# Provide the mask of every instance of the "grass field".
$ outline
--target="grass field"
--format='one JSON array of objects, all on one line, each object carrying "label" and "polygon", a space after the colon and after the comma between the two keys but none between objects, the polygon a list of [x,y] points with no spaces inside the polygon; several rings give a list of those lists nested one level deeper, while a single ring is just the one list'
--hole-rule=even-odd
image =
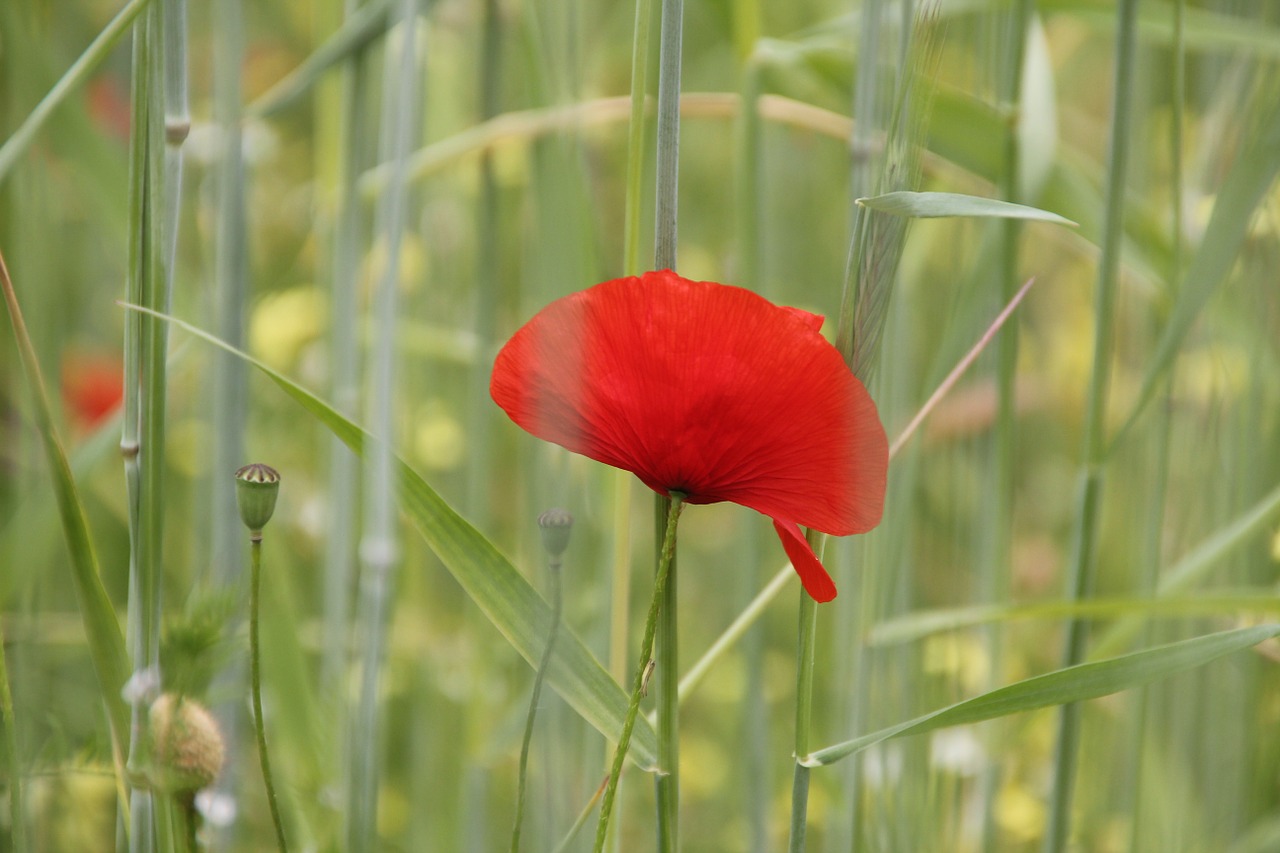
[{"label": "grass field", "polygon": [[[280,0],[5,0],[0,3],[0,254],[8,271],[0,363],[1,850],[590,851],[754,851],[1268,853],[1280,844],[1280,82],[1280,5],[1260,0],[797,0],[793,2]],[[819,605],[803,591],[766,517],[732,501],[686,507],[657,622],[658,648],[609,825],[599,827],[600,795],[637,676],[668,504],[633,476],[525,433],[489,397],[495,355],[548,303],[601,282],[664,267],[826,316],[824,332],[874,398],[891,449],[882,523],[863,536],[810,536],[840,593]],[[163,691],[208,706],[219,732],[197,747],[195,780],[150,707]],[[237,470],[251,462],[279,471],[279,501],[257,549],[237,512]],[[555,506],[574,516],[562,567],[544,548],[537,517]],[[909,434],[911,421],[969,352],[977,356]],[[279,819],[273,819],[256,733],[265,738]],[[993,324],[1029,280],[1035,281],[998,332]],[[792,345],[782,337],[758,341],[766,360]],[[261,718],[250,698],[260,663]],[[551,664],[536,677],[554,623]]]}]

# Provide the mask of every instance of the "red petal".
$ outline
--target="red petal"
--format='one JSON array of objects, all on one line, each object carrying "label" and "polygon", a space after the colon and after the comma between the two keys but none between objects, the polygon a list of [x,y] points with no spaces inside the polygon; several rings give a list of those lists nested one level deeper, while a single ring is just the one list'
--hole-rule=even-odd
[{"label": "red petal", "polygon": [[553,302],[522,327],[498,354],[491,383],[492,397],[518,425],[537,436],[597,460],[631,471],[660,494],[679,489],[694,503],[730,501],[836,535],[864,532],[880,522],[887,467],[887,442],[873,402],[832,345],[817,332],[818,316],[777,306],[748,290],[709,282],[689,281],[668,270],[607,282]]},{"label": "red petal", "polygon": [[831,577],[817,557],[796,523],[775,518],[773,523],[784,548],[806,591],[814,600],[820,603],[828,602],[836,597],[836,587]]}]

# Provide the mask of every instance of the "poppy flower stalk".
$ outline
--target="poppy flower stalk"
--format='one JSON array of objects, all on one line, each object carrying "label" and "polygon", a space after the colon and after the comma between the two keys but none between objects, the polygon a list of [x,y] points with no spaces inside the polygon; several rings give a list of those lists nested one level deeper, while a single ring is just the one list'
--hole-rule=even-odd
[{"label": "poppy flower stalk", "polygon": [[602,800],[594,847],[595,853],[602,853],[607,839],[610,816],[618,785],[641,700],[645,693],[650,661],[652,657],[661,604],[675,554],[677,523],[685,502],[685,496],[674,490],[670,496],[670,504],[654,587],[641,645],[641,653],[635,674],[627,712],[615,751]]}]

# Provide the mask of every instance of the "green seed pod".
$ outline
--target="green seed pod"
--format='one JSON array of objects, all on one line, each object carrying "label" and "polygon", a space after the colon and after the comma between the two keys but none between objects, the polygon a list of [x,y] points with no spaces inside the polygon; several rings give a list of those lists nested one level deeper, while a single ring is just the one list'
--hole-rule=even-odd
[{"label": "green seed pod", "polygon": [[541,530],[544,548],[553,559],[558,559],[567,548],[574,519],[568,511],[563,509],[549,509],[538,516],[537,522]]},{"label": "green seed pod", "polygon": [[254,463],[240,468],[236,473],[236,492],[238,508],[243,521],[253,534],[260,533],[273,514],[279,489],[280,475],[276,470],[264,464]]},{"label": "green seed pod", "polygon": [[167,692],[156,699],[149,710],[155,771],[153,782],[161,790],[174,793],[197,790],[208,786],[216,779],[223,766],[225,754],[224,742],[216,721],[208,711],[195,700]]}]

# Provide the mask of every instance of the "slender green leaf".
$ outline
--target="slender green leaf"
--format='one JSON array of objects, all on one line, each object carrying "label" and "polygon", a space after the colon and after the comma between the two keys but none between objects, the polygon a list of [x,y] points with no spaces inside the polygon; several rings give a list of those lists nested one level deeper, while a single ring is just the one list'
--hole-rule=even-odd
[{"label": "slender green leaf", "polygon": [[103,585],[85,514],[64,448],[55,426],[43,378],[4,259],[0,255],[0,286],[3,290],[23,369],[32,392],[35,420],[45,451],[71,560],[71,567],[83,623],[118,757],[126,753],[130,736],[129,712],[121,693],[130,670],[124,638],[117,616]]},{"label": "slender green leaf", "polygon": [[99,64],[106,58],[137,16],[145,9],[151,0],[131,0],[106,26],[27,117],[19,128],[0,147],[0,182],[8,174],[13,165],[34,139],[36,134],[56,109],[82,84],[93,74]]},{"label": "slender green leaf", "polygon": [[[1212,10],[1191,7],[1185,10],[1185,32],[1183,43],[1188,51],[1221,53],[1234,58],[1245,56],[1274,59],[1280,56],[1280,29],[1259,20],[1259,16],[1231,15]],[[1109,31],[1115,28],[1114,0],[1042,0],[1041,11],[1046,15],[1064,13],[1088,23],[1101,31]],[[1147,0],[1140,7],[1138,14],[1138,34],[1143,43],[1168,45],[1174,42],[1172,3]]]},{"label": "slender green leaf", "polygon": [[[1073,601],[1058,600],[1023,604],[990,604],[919,611],[878,623],[868,634],[868,643],[873,646],[885,646],[915,641],[938,633],[1018,620],[1075,618],[1094,619],[1120,619],[1116,626],[1128,626],[1131,619],[1138,626],[1146,618],[1252,614],[1280,614],[1280,596],[1276,592],[1242,589],[1208,591],[1186,596],[1150,598],[1114,598]],[[1094,646],[1093,657],[1100,657],[1101,640]],[[1113,654],[1119,645],[1108,644]],[[1125,632],[1124,639],[1131,637],[1133,632]]]},{"label": "slender green leaf", "polygon": [[[551,607],[489,540],[452,509],[410,466],[397,459],[401,507],[444,565],[494,625],[532,666],[538,662],[551,625]],[[583,718],[608,738],[617,737],[627,710],[628,696],[571,629],[561,629],[547,677],[555,689]],[[355,452],[361,453],[368,434],[319,398],[256,359],[200,329],[175,318],[126,303],[126,308],[157,316],[238,357],[262,371]],[[643,718],[637,720],[629,755],[637,765],[650,770],[655,764],[657,744],[654,728]]]},{"label": "slender green leaf", "polygon": [[1151,358],[1137,402],[1126,424],[1117,437],[1117,443],[1153,396],[1195,320],[1237,260],[1255,212],[1267,194],[1280,169],[1280,109],[1271,108],[1265,115],[1265,120],[1236,160],[1217,195],[1212,214],[1197,252],[1190,265],[1169,322]]},{"label": "slender green leaf", "polygon": [[[1220,563],[1222,559],[1247,542],[1252,541],[1271,523],[1280,511],[1280,485],[1256,504],[1216,531],[1163,573],[1156,591],[1157,597],[1162,599],[1190,589]],[[1137,634],[1140,628],[1142,615],[1140,611],[1125,616],[1094,642],[1091,652],[1096,658],[1116,653]],[[1206,602],[1210,597],[1206,592],[1195,597]]]},{"label": "slender green leaf", "polygon": [[356,8],[345,22],[323,44],[310,54],[301,64],[248,106],[246,112],[252,116],[268,118],[297,102],[315,87],[328,70],[344,60],[364,50],[372,41],[385,33],[390,21],[390,0],[375,0],[366,5]]},{"label": "slender green leaf", "polygon": [[857,205],[895,215],[919,218],[964,217],[1006,218],[1044,221],[1075,226],[1075,222],[1053,213],[1028,206],[993,199],[953,193],[896,191],[873,197],[857,199]]},{"label": "slender green leaf", "polygon": [[946,727],[979,722],[1037,709],[1096,698],[1163,679],[1280,635],[1280,623],[1226,631],[1177,642],[1103,661],[1081,664],[1021,681],[917,718],[831,746],[813,753],[802,761],[810,767],[829,764],[889,739],[923,733]]}]

